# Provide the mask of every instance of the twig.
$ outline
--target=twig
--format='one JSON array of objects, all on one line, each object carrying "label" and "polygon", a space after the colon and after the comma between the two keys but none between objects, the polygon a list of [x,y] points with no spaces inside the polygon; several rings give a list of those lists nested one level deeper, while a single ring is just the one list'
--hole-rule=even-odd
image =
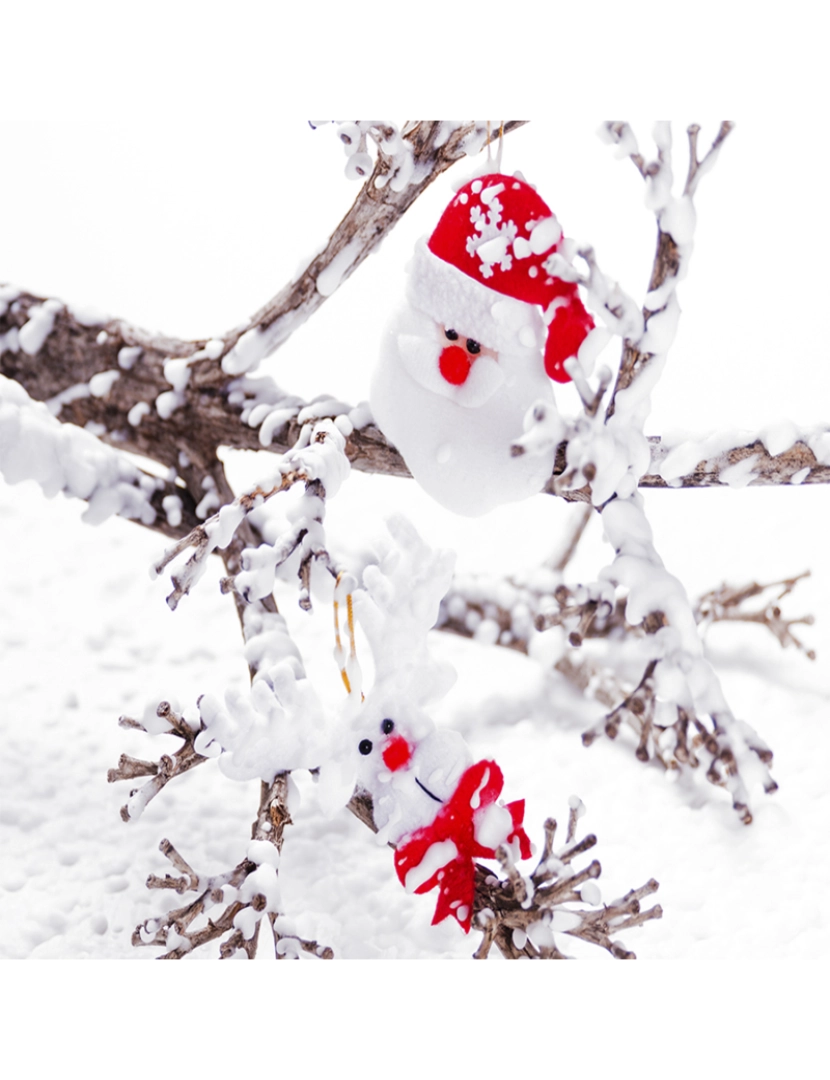
[{"label": "twig", "polygon": [[[606,423],[614,416],[618,394],[628,388],[653,359],[653,354],[640,348],[640,343],[655,315],[663,313],[672,299],[673,288],[663,289],[666,284],[676,281],[680,271],[682,258],[688,254],[664,226],[662,213],[666,204],[664,201],[657,210],[658,231],[656,248],[649,285],[649,297],[653,297],[661,291],[662,301],[650,301],[650,306],[643,306],[642,334],[624,337],[622,357],[616,383],[606,410]],[[712,148],[704,160],[707,164],[705,168],[696,159],[696,131],[693,137],[694,144],[689,178],[684,195],[691,200],[700,178],[714,163],[719,148],[731,129],[731,124],[724,122]],[[670,170],[670,163],[662,144],[658,142],[658,161],[640,170],[643,177],[652,181],[664,170]],[[607,129],[613,141],[619,141],[630,130],[626,124],[619,127],[612,125]],[[669,190],[666,201],[671,202],[672,198]]]},{"label": "twig", "polygon": [[[285,958],[290,952],[282,942],[295,941],[303,951],[321,958],[333,958],[333,950],[316,942],[277,932],[274,925],[280,913],[274,909],[273,900],[262,889],[273,893],[277,878],[276,858],[269,858],[268,847],[274,847],[276,856],[282,849],[285,828],[292,822],[287,808],[288,774],[279,774],[271,784],[261,784],[260,802],[257,817],[252,826],[252,840],[268,845],[262,853],[242,860],[230,872],[203,878],[193,870],[168,840],[161,841],[160,850],[182,875],[178,878],[149,876],[147,884],[148,889],[172,889],[178,893],[197,892],[197,898],[161,917],[148,919],[137,927],[132,936],[132,945],[164,947],[168,950],[158,959],[181,959],[197,949],[227,935],[219,947],[220,958],[230,958],[239,949],[250,959],[254,959],[261,938],[260,926],[263,915],[268,915],[274,935],[277,958]],[[208,913],[224,904],[224,908],[215,917]],[[195,925],[202,916],[207,916],[204,925]]]},{"label": "twig", "polygon": [[721,145],[734,126],[734,122],[728,121],[723,121],[713,142],[702,161],[697,159],[697,142],[700,126],[693,123],[687,130],[689,145],[689,168],[684,193],[689,196],[693,196],[701,177],[713,164]]},{"label": "twig", "polygon": [[[605,949],[615,958],[634,959],[635,955],[614,938],[616,934],[662,916],[660,905],[643,912],[639,900],[656,891],[659,885],[653,879],[609,905],[585,907],[586,899],[590,906],[598,903],[599,893],[593,883],[601,874],[600,864],[596,859],[580,870],[573,870],[572,861],[596,844],[596,837],[591,835],[559,852],[554,852],[555,820],[545,821],[545,846],[539,864],[529,877],[522,876],[505,848],[499,848],[497,855],[505,877],[500,878],[482,865],[477,865],[473,923],[482,933],[482,939],[474,955],[475,959],[486,959],[494,944],[506,958],[561,959],[566,957],[557,943],[556,934],[566,934]],[[570,825],[573,830],[583,808],[578,799],[570,812]]]},{"label": "twig", "polygon": [[[168,605],[173,611],[203,574],[208,556],[220,547],[224,548],[230,543],[236,530],[247,515],[277,493],[288,490],[295,482],[308,479],[303,473],[290,469],[280,476],[280,481],[267,489],[258,486],[235,499],[164,552],[163,556],[153,567],[153,574],[158,575],[183,552],[190,548],[195,549],[182,570],[172,575],[174,588],[167,598]],[[299,543],[299,538],[285,555],[286,559]]]},{"label": "twig", "polygon": [[[814,619],[812,615],[788,619],[783,616],[779,603],[803,580],[811,575],[809,570],[793,577],[762,585],[756,582],[740,587],[734,587],[724,584],[700,597],[696,609],[696,616],[705,629],[717,622],[736,622],[753,623],[764,626],[774,635],[784,649],[790,645],[803,652],[808,659],[816,660],[816,653],[793,634],[791,627],[798,625],[813,625]],[[774,597],[766,601],[762,608],[752,611],[743,610],[743,604],[768,591],[780,589]]]},{"label": "twig", "polygon": [[[204,763],[207,759],[196,751],[194,745],[196,737],[205,728],[201,720],[198,727],[192,728],[185,719],[174,712],[168,702],[164,701],[157,707],[157,715],[170,723],[169,733],[182,740],[183,744],[173,755],[162,755],[157,762],[144,761],[122,754],[117,767],[108,771],[107,778],[108,783],[145,776],[152,776],[151,780],[130,792],[130,798],[120,811],[121,819],[126,822],[137,819],[152,799],[173,779]],[[119,726],[146,731],[147,729],[137,721],[127,717],[120,717]]]}]

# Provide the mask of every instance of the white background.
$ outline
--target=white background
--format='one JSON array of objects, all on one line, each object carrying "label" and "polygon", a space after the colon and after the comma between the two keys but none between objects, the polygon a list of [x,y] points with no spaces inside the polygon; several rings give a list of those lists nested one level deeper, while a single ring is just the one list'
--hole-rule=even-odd
[{"label": "white background", "polygon": [[[339,23],[325,37],[276,16],[148,4],[138,9],[43,9],[39,20],[4,15],[4,111],[0,126],[0,279],[176,335],[209,337],[241,321],[274,293],[335,226],[355,195],[333,130],[275,119],[286,104],[320,115],[342,102],[314,92],[342,59],[340,83],[369,89],[378,104],[396,66],[393,28],[376,44]],[[522,704],[537,676],[519,656],[494,656],[443,636],[437,643],[459,667],[459,682],[440,717],[503,765],[509,797],[526,795],[531,832],[576,791],[589,806],[586,826],[598,833],[605,900],[655,875],[665,916],[625,941],[642,956],[750,964],[760,958],[827,958],[828,799],[826,785],[830,584],[826,556],[827,492],[815,489],[649,493],[645,500],[661,555],[692,596],[723,581],[779,578],[811,567],[814,576],[787,604],[819,619],[804,635],[820,654],[812,665],[754,629],[715,628],[709,644],[731,705],[772,745],[780,791],[770,799],[754,791],[755,825],[741,828],[720,791],[681,793],[622,746],[600,743],[584,751],[574,719],[540,715]],[[827,419],[826,271],[828,224],[824,130],[818,120],[816,34],[792,7],[784,29],[763,19],[709,21],[703,9],[681,27],[657,25],[633,35],[627,64],[608,19],[566,38],[572,53],[540,94],[506,101],[521,116],[538,104],[554,118],[535,122],[505,140],[503,168],[522,171],[554,209],[570,236],[593,243],[602,267],[638,298],[644,294],[655,236],[635,168],[597,140],[595,118],[575,117],[564,101],[594,102],[593,74],[607,91],[597,114],[627,101],[615,77],[630,71],[640,112],[735,106],[739,122],[697,198],[699,224],[689,278],[680,288],[681,330],[654,398],[647,434],[761,427],[783,417],[807,426]],[[129,931],[151,911],[142,880],[163,867],[155,846],[164,834],[209,871],[237,861],[256,795],[199,770],[165,793],[134,828],[117,819],[123,795],[102,783],[121,750],[153,758],[155,749],[128,740],[114,722],[156,694],[192,704],[199,693],[244,679],[233,613],[208,580],[174,617],[145,573],[160,543],[134,525],[113,521],[94,531],[78,523],[82,507],[21,487],[0,494],[0,609],[3,815],[0,819],[0,949],[5,956],[132,957]],[[334,941],[344,956],[468,955],[472,947],[450,927],[429,928],[430,898],[405,898],[388,858],[350,821],[322,822],[310,789],[287,849],[282,881],[302,932]],[[382,247],[266,365],[277,381],[293,392],[364,399],[381,329],[402,292],[402,268],[415,240],[433,226],[464,163],[427,191]],[[378,531],[385,513],[402,506],[430,543],[456,548],[461,569],[514,570],[545,557],[569,517],[569,508],[544,497],[474,522],[453,518],[404,481],[354,475],[329,513],[330,527],[344,546]],[[288,597],[280,602],[320,672],[330,668],[328,629],[303,626]],[[598,535],[590,534],[572,572],[590,579],[611,556]],[[466,64],[487,85],[488,64],[452,49],[452,64]],[[684,120],[675,125],[678,172],[685,170]],[[650,123],[633,121],[646,149]]]}]

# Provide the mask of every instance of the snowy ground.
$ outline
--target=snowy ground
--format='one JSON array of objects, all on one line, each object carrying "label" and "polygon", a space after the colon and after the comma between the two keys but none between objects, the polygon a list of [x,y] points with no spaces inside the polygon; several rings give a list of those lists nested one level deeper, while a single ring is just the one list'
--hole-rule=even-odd
[{"label": "snowy ground", "polygon": [[[775,752],[776,795],[753,791],[754,825],[740,826],[724,794],[701,782],[688,789],[635,760],[631,746],[602,740],[586,751],[578,736],[588,721],[582,702],[551,715],[533,703],[543,672],[524,657],[435,634],[433,645],[458,668],[459,679],[436,718],[462,731],[477,755],[493,755],[505,770],[507,798],[527,798],[526,824],[537,844],[545,816],[565,817],[568,797],[577,793],[587,805],[586,828],[596,832],[606,901],[655,876],[665,917],[624,938],[642,958],[828,957],[830,934],[824,903],[830,878],[830,799],[826,781],[830,739],[830,576],[826,555],[827,489],[650,492],[645,500],[660,555],[693,597],[723,581],[775,580],[811,568],[814,575],[787,600],[787,611],[818,617],[802,634],[819,655],[814,664],[755,627],[714,627],[707,643],[735,714],[750,721]],[[0,488],[0,791],[0,957],[147,958],[157,951],[130,947],[132,928],[158,909],[144,879],[168,869],[156,847],[167,836],[200,872],[220,872],[240,859],[256,806],[256,785],[231,783],[210,763],[169,786],[135,825],[119,820],[125,785],[106,785],[106,772],[123,752],[155,758],[160,749],[115,722],[164,697],[191,708],[199,694],[246,682],[232,602],[218,593],[218,570],[172,615],[164,604],[164,581],[150,582],[146,569],[164,546],[157,536],[121,520],[93,529],[80,523],[81,504],[45,499],[30,485]],[[0,280],[102,308],[171,333],[212,333],[239,320],[282,282],[337,222],[356,190],[341,179],[342,158],[325,130],[292,132],[291,154],[315,154],[311,190],[292,192],[297,205],[278,224],[261,218],[279,178],[279,155],[251,129],[249,169],[243,178],[220,161],[202,189],[173,172],[133,176],[124,167],[134,146],[126,133],[87,125],[36,124],[25,166],[1,180],[5,196],[38,214],[19,213],[4,236]],[[759,193],[756,171],[766,132],[740,125],[701,190],[697,247],[679,297],[685,313],[647,432],[754,428],[784,417],[804,424],[826,420],[828,371],[818,327],[768,302],[768,207],[783,205],[793,264],[808,262],[807,234],[826,249],[827,214],[817,195],[822,170],[805,166],[803,198],[785,201],[787,174],[771,162]],[[406,896],[394,875],[391,854],[346,812],[327,820],[308,777],[297,775],[302,801],[286,840],[280,877],[286,906],[300,933],[330,944],[340,957],[467,957],[475,945],[452,924],[429,927],[434,898]],[[593,241],[605,269],[637,292],[646,276],[654,237],[635,170],[599,144],[588,127],[557,139],[522,131],[506,147],[505,169],[521,168],[559,212],[568,232]],[[430,228],[450,191],[447,180],[430,192],[366,265],[275,358],[269,369],[294,392],[365,398],[378,335],[400,289],[401,268],[416,237]],[[353,474],[327,515],[332,544],[345,550],[379,535],[385,514],[403,508],[430,544],[457,549],[461,570],[511,570],[536,564],[550,552],[573,510],[545,496],[472,522],[451,517],[407,482]],[[331,653],[330,611],[307,618],[286,588],[277,597],[327,701],[341,693]],[[593,579],[612,554],[593,526],[572,566],[571,579]],[[169,126],[154,133],[161,156],[175,146],[195,158],[204,131]],[[95,169],[84,172],[79,133],[107,146]],[[799,304],[807,311],[821,302],[821,279],[805,274]],[[238,481],[256,474],[256,463],[234,461]],[[740,250],[745,270],[736,276],[728,254]],[[51,162],[61,161],[62,183],[55,185]]]},{"label": "snowy ground", "polygon": [[[192,707],[199,693],[245,683],[233,610],[210,580],[173,616],[163,603],[163,584],[150,582],[144,570],[160,546],[153,535],[116,520],[95,531],[79,523],[79,507],[61,499],[47,505],[37,490],[2,488],[3,557],[0,623],[4,723],[0,825],[0,951],[7,957],[146,957],[156,951],[130,948],[132,927],[156,911],[157,897],[143,889],[145,877],[168,869],[156,846],[166,836],[203,872],[217,872],[238,862],[255,806],[257,785],[228,782],[211,763],[170,786],[135,824],[124,825],[117,814],[125,794],[104,779],[121,752],[156,757],[147,737],[117,728],[118,714],[139,715],[147,702],[170,696]],[[710,649],[738,715],[750,719],[775,750],[776,796],[755,792],[755,824],[741,827],[723,794],[701,784],[688,791],[635,761],[630,747],[601,741],[586,751],[579,740],[585,710],[550,716],[528,703],[542,674],[524,657],[436,634],[433,646],[457,666],[460,680],[442,707],[440,719],[462,731],[477,755],[495,755],[507,776],[506,796],[528,798],[526,821],[538,842],[546,815],[565,816],[567,796],[577,792],[589,808],[585,825],[598,834],[605,900],[656,876],[665,918],[629,935],[625,943],[643,957],[752,958],[762,947],[766,956],[827,956],[830,936],[821,899],[830,883],[830,795],[825,788],[830,690],[825,665],[782,650],[761,628],[715,627]],[[301,934],[328,942],[341,957],[465,956],[472,947],[453,923],[430,928],[431,899],[406,896],[394,876],[390,853],[345,811],[331,821],[321,814],[308,775],[297,774],[302,800],[286,842],[281,873],[285,903]],[[822,545],[810,519],[821,513],[820,492],[736,492],[731,507],[716,508],[726,537],[778,509],[778,571],[821,565]],[[338,690],[331,650],[329,610],[307,618],[284,591],[282,607],[334,704]],[[819,626],[805,632],[822,657],[828,653],[828,579],[820,573],[790,603],[819,613]],[[702,580],[713,552],[686,550],[688,576]],[[718,569],[731,579],[745,555],[725,543]],[[374,499],[372,478],[352,478],[360,497]],[[669,493],[649,499],[660,528]],[[726,492],[682,495],[715,503]]]}]

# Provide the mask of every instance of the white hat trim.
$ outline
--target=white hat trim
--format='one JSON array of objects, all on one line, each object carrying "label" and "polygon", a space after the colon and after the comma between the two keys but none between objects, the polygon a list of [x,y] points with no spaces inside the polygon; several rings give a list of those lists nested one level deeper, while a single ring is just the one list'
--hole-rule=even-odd
[{"label": "white hat trim", "polygon": [[535,305],[506,296],[479,282],[431,252],[425,237],[416,244],[414,255],[408,266],[408,297],[413,306],[425,312],[449,329],[455,329],[462,336],[469,336],[488,348],[515,354],[538,353],[544,346],[545,328],[540,309]]}]

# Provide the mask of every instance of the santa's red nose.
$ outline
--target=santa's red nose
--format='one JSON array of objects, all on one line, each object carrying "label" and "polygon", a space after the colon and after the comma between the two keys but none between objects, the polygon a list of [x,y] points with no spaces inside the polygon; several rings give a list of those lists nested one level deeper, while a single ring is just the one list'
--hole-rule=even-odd
[{"label": "santa's red nose", "polygon": [[388,769],[393,772],[407,765],[412,755],[412,751],[406,739],[400,735],[394,735],[387,743],[382,753],[383,760]]},{"label": "santa's red nose", "polygon": [[466,350],[458,346],[444,348],[439,359],[439,369],[444,378],[453,385],[460,385],[465,382],[470,372],[471,362]]}]

